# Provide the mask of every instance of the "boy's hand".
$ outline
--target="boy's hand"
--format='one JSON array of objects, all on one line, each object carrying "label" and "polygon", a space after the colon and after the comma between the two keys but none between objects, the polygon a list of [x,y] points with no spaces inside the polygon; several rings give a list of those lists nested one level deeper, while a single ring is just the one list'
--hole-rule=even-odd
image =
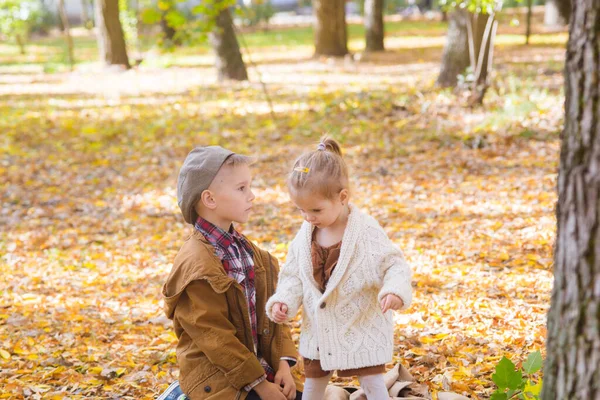
[{"label": "boy's hand", "polygon": [[288,319],[287,314],[288,308],[286,304],[282,303],[274,303],[273,307],[272,308],[272,313],[274,322],[278,323],[282,323],[286,321]]},{"label": "boy's hand", "polygon": [[257,385],[254,390],[259,396],[263,400],[287,400],[286,396],[282,392],[282,388],[279,386],[266,380]]},{"label": "boy's hand", "polygon": [[397,310],[403,307],[404,304],[402,299],[399,297],[393,294],[389,294],[382,298],[382,299],[380,303],[383,313],[387,312],[389,310]]},{"label": "boy's hand", "polygon": [[292,376],[289,364],[286,360],[280,360],[279,368],[275,376],[275,384],[279,385],[283,388],[282,393],[286,396],[287,400],[294,400],[296,397],[296,386]]}]

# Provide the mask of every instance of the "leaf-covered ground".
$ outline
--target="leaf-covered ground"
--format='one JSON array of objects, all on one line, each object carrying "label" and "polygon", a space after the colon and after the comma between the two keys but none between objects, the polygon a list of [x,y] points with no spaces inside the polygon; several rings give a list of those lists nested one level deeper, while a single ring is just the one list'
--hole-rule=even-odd
[{"label": "leaf-covered ground", "polygon": [[283,181],[293,159],[326,133],[342,141],[352,173],[353,202],[376,216],[413,265],[415,302],[408,312],[397,315],[396,357],[434,392],[447,389],[481,399],[490,397],[492,371],[502,355],[521,363],[530,352],[544,348],[545,320],[551,287],[551,250],[554,234],[555,184],[563,110],[562,75],[564,34],[537,38],[537,45],[527,48],[499,38],[497,74],[484,108],[466,109],[460,96],[434,88],[442,44],[414,48],[408,39],[391,38],[393,50],[375,61],[311,60],[302,52],[265,51],[255,55],[274,104],[276,119],[272,119],[254,69],[250,69],[252,83],[214,84],[214,70],[208,65],[163,69],[148,67],[124,73],[85,71],[48,75],[17,73],[0,77],[0,255],[0,398],[87,398],[152,399],[177,377],[174,336],[162,312],[160,287],[188,230],[179,215],[174,190],[178,169],[187,152],[196,144],[218,144],[259,157],[255,180],[256,206],[251,221],[241,229],[283,261],[287,245],[302,221],[288,201]]}]

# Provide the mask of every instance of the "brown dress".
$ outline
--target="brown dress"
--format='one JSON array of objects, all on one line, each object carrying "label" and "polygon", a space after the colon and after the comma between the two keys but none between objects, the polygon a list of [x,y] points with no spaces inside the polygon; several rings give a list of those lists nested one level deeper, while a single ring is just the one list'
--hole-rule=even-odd
[{"label": "brown dress", "polygon": [[[318,244],[316,240],[316,235],[317,229],[314,229],[312,237],[311,248],[311,255],[313,267],[313,276],[321,291],[324,292],[328,282],[340,256],[341,242],[327,247],[323,247]],[[385,372],[385,365],[374,366],[355,369],[343,370],[337,370],[338,377],[343,377],[362,376],[378,374]],[[318,378],[326,376],[333,371],[324,371],[321,367],[320,360],[315,360],[303,358],[304,362],[305,376],[308,378]]]}]

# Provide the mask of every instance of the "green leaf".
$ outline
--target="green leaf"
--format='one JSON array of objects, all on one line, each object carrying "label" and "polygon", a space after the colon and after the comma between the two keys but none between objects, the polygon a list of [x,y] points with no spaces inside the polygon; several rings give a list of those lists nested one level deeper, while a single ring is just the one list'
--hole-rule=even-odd
[{"label": "green leaf", "polygon": [[490,400],[508,400],[508,397],[506,393],[501,393],[503,392],[496,391],[491,395]]},{"label": "green leaf", "polygon": [[165,16],[165,18],[169,26],[173,28],[177,28],[183,26],[186,22],[186,20],[185,15],[180,12],[176,10],[170,10]]},{"label": "green leaf", "polygon": [[150,25],[158,23],[161,19],[161,13],[155,9],[150,8],[146,9],[142,12],[142,20],[144,24],[146,24]]},{"label": "green leaf", "polygon": [[508,388],[514,390],[518,389],[522,383],[523,379],[520,373],[515,370],[515,366],[507,357],[503,357],[500,361],[496,367],[496,373],[492,375],[492,379],[499,389],[504,389]]},{"label": "green leaf", "polygon": [[534,373],[540,370],[542,366],[542,356],[540,351],[539,350],[535,352],[530,354],[527,359],[523,365],[523,369],[525,373],[529,375]]}]

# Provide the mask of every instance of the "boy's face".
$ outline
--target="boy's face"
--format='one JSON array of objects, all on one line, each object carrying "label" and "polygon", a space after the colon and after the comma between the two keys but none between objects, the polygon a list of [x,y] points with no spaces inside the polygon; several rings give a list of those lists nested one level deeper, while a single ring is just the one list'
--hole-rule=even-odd
[{"label": "boy's face", "polygon": [[247,222],[252,207],[252,203],[255,197],[251,189],[252,179],[249,166],[245,165],[232,166],[224,165],[215,177],[208,190],[212,193],[215,206],[213,210],[215,215],[219,220],[218,222],[224,226],[228,225],[232,222],[243,223]]}]

